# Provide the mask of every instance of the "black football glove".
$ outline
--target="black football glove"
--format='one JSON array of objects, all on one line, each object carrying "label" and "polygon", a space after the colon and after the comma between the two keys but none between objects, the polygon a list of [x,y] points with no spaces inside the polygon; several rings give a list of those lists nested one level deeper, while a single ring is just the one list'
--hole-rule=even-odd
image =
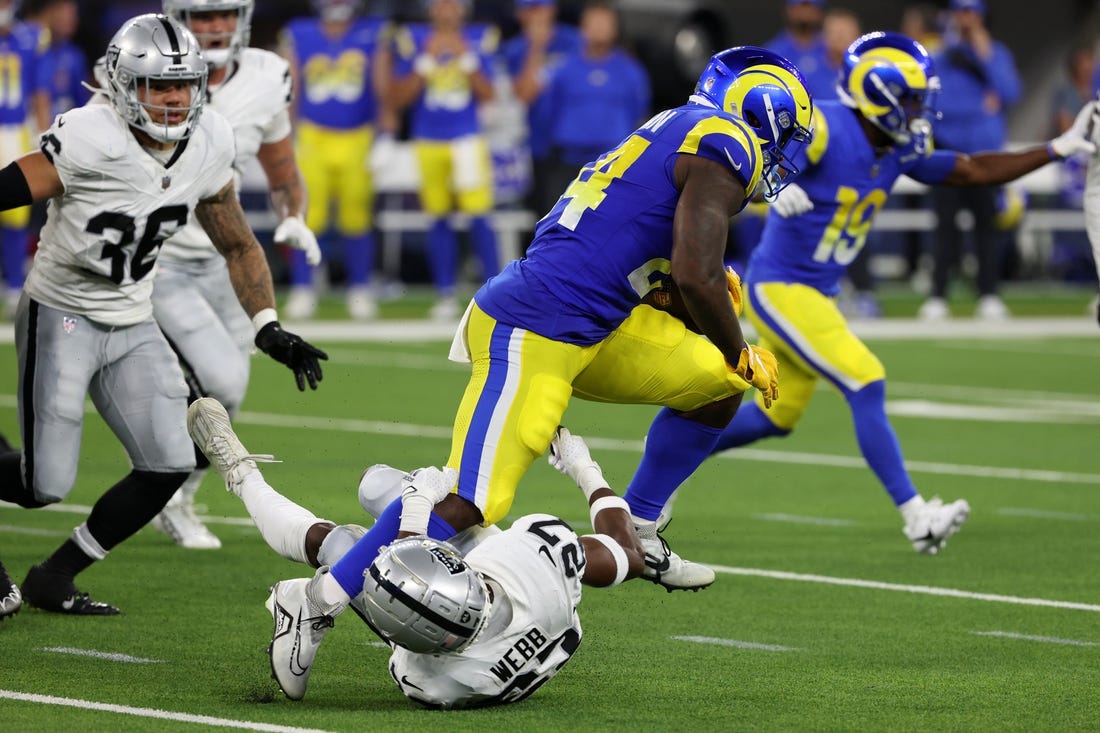
[{"label": "black football glove", "polygon": [[264,325],[255,337],[255,345],[262,351],[290,368],[294,373],[299,391],[305,391],[305,384],[307,380],[311,389],[315,390],[322,379],[322,370],[318,359],[328,360],[328,356],[325,352],[313,346],[294,333],[284,331],[276,320]]}]

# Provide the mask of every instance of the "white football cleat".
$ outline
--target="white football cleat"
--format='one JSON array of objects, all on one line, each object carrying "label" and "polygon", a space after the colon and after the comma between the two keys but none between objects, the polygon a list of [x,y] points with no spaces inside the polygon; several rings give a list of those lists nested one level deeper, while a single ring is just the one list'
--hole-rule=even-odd
[{"label": "white football cleat", "polygon": [[168,503],[152,521],[152,526],[169,536],[177,545],[189,549],[218,549],[222,546],[220,541],[197,516],[190,495],[184,495],[183,490],[177,490]]},{"label": "white football cleat", "polygon": [[247,475],[257,469],[256,462],[275,462],[274,457],[268,454],[250,454],[235,434],[225,408],[215,398],[203,397],[190,404],[187,413],[188,431],[192,439],[199,447],[225,482],[227,490],[239,496],[240,484]]},{"label": "white football cleat", "polygon": [[313,662],[320,644],[326,634],[334,625],[334,617],[344,609],[338,605],[327,606],[317,600],[320,580],[329,569],[323,566],[313,577],[280,581],[273,586],[265,605],[273,617],[274,625],[272,640],[267,650],[270,658],[272,675],[289,699],[300,700],[304,697]]},{"label": "white football cleat", "polygon": [[966,500],[961,499],[945,505],[939,497],[934,497],[925,503],[905,525],[903,531],[918,553],[934,555],[938,554],[945,545],[947,540],[960,529],[967,519],[970,511],[970,506]]},{"label": "white football cleat", "polygon": [[987,321],[1003,321],[1009,319],[1011,314],[1008,308],[1001,298],[996,295],[988,294],[980,297],[977,304],[975,315],[979,319]]},{"label": "white football cleat", "polygon": [[665,588],[670,592],[677,590],[686,590],[697,591],[712,584],[716,577],[715,572],[707,566],[684,559],[670,549],[668,544],[661,535],[651,538],[640,538],[645,554],[644,578]]},{"label": "white football cleat", "polygon": [[930,297],[920,306],[917,316],[920,320],[934,322],[947,320],[952,316],[947,302],[944,298],[936,297]]},{"label": "white football cleat", "polygon": [[0,563],[0,620],[16,614],[20,609],[23,603],[23,599],[21,591],[19,587],[11,578],[8,574],[2,563]]},{"label": "white football cleat", "polygon": [[457,320],[462,314],[462,310],[456,298],[452,296],[439,299],[429,310],[429,318],[438,321],[446,321]]},{"label": "white football cleat", "polygon": [[357,321],[366,321],[376,319],[379,311],[377,303],[371,292],[365,287],[348,288],[346,299],[346,305],[349,317]]}]

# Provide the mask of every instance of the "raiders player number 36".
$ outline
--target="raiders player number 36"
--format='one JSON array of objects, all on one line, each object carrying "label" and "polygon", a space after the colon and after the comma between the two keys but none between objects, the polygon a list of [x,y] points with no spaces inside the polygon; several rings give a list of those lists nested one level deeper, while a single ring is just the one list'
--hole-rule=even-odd
[{"label": "raiders player number 36", "polygon": [[0,498],[34,508],[64,500],[75,482],[85,395],[90,394],[100,414],[125,447],[134,469],[95,504],[88,518],[53,556],[32,568],[22,586],[23,598],[41,609],[80,614],[118,613],[115,607],[93,601],[75,589],[74,576],[146,524],[158,512],[196,464],[186,427],[187,388],[175,356],[153,320],[151,298],[158,252],[164,240],[196,218],[226,261],[235,294],[254,325],[256,346],[294,371],[299,388],[316,387],[326,354],[279,326],[272,282],[263,251],[248,226],[237,199],[233,179],[234,136],[230,125],[218,113],[203,109],[208,71],[194,36],[181,23],[165,15],[149,14],[130,19],[112,38],[105,57],[110,105],[91,105],[61,114],[42,136],[40,150],[22,156],[0,172],[0,211],[49,198],[47,224],[17,312],[16,337],[19,366],[19,414],[24,450],[0,455]]}]

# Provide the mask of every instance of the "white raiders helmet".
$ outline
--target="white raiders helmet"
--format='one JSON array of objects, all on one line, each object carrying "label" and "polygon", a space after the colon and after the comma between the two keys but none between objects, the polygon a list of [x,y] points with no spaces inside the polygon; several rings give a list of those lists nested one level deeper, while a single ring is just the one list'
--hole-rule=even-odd
[{"label": "white raiders helmet", "polygon": [[[127,21],[110,41],[105,58],[108,97],[116,110],[126,122],[162,142],[175,142],[189,137],[197,125],[206,98],[207,66],[201,55],[198,43],[190,31],[177,20],[163,14],[144,14]],[[148,95],[150,81],[177,80],[188,82],[191,87],[190,105],[180,108],[188,113],[180,124],[154,123],[138,93],[143,87]]]},{"label": "white raiders helmet", "polygon": [[220,38],[226,43],[221,48],[209,48],[210,42],[205,35],[198,37],[204,58],[211,67],[223,67],[232,62],[236,62],[242,50],[249,45],[251,21],[254,7],[254,0],[163,0],[163,11],[191,29],[191,14],[220,11],[235,11],[237,15],[235,31]]},{"label": "white raiders helmet", "polygon": [[370,626],[383,638],[410,651],[420,653],[459,652],[471,644],[484,628],[490,614],[491,603],[488,589],[482,576],[469,566],[451,545],[425,537],[413,537],[393,542],[382,551],[366,573],[362,609]]}]

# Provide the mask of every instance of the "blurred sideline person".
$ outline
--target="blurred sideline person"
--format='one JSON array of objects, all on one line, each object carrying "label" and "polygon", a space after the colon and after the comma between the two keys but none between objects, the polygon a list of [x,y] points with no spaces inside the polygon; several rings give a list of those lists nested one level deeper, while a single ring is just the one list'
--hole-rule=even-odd
[{"label": "blurred sideline person", "polygon": [[[936,147],[930,133],[939,83],[932,58],[918,43],[900,34],[878,32],[865,35],[849,48],[848,61],[839,81],[841,101],[824,102],[816,109],[814,139],[795,159],[800,177],[780,193],[769,213],[762,242],[752,255],[745,277],[746,311],[759,336],[759,345],[775,354],[782,377],[780,396],[769,406],[761,400],[742,406],[716,443],[715,452],[737,447],[768,437],[789,435],[797,425],[822,378],[839,391],[849,404],[861,453],[903,517],[903,532],[919,553],[936,554],[968,517],[969,505],[963,499],[945,505],[937,498],[926,501],[917,491],[905,467],[898,439],[887,417],[885,369],[880,361],[852,331],[834,301],[845,269],[862,248],[873,221],[897,178],[904,174],[930,185],[964,186],[1002,184],[1071,154],[1095,149],[1083,136],[1093,105],[1082,110],[1070,131],[1046,145],[1018,153],[983,153],[972,156]],[[657,492],[643,497],[654,517],[667,500],[670,492]],[[637,515],[633,494],[625,497]]]},{"label": "blurred sideline person", "polygon": [[549,185],[547,181],[550,167],[550,124],[554,110],[545,92],[549,81],[565,58],[580,50],[582,43],[580,34],[573,26],[556,21],[558,6],[555,0],[515,0],[515,12],[521,32],[504,43],[502,52],[508,71],[512,78],[514,94],[527,106],[528,145],[532,161],[532,186],[526,201],[526,206],[539,216],[553,208],[561,189]]},{"label": "blurred sideline person", "polygon": [[[391,27],[386,19],[358,17],[360,0],[311,0],[318,17],[292,20],[281,35],[281,51],[290,63],[296,98],[291,108],[296,137],[297,155],[311,200],[305,223],[310,230],[321,235],[332,227],[341,238],[347,277],[346,306],[350,318],[369,321],[379,313],[371,282],[375,258],[375,236],[373,232],[374,190],[368,163],[378,115],[378,99],[384,66],[376,62],[388,39]],[[290,252],[291,288],[285,309],[289,318],[311,318],[318,308],[311,265],[300,252]]]},{"label": "blurred sideline person", "polygon": [[234,432],[225,409],[212,398],[194,402],[188,410],[188,430],[226,482],[227,490],[241,498],[265,541],[280,555],[319,569],[315,577],[276,582],[267,603],[275,624],[269,655],[274,676],[289,699],[303,699],[318,645],[348,603],[393,650],[388,669],[402,693],[415,702],[442,709],[477,707],[522,701],[559,672],[581,643],[582,631],[576,608],[581,599],[581,585],[611,586],[641,575],[644,556],[623,501],[610,490],[583,440],[560,427],[552,441],[550,462],[585,492],[595,534],[579,536],[562,520],[547,514],[524,515],[503,531],[495,526],[470,528],[448,544],[426,537],[432,507],[449,493],[455,475],[430,466],[408,474],[383,464],[366,469],[359,485],[360,502],[375,518],[394,502],[401,502],[401,531],[371,564],[353,600],[326,600],[325,585],[330,565],[366,531],[357,525],[333,525],[278,493],[266,481],[254,462],[270,457],[250,455]]},{"label": "blurred sideline person", "polygon": [[73,108],[81,106],[88,101],[90,94],[82,82],[90,81],[90,67],[84,51],[72,41],[80,23],[79,6],[75,0],[39,0],[29,6],[34,9],[30,19],[47,30],[49,34],[49,45],[44,56],[45,76],[48,80],[48,93],[50,100],[50,119]]},{"label": "blurred sideline person", "polygon": [[34,509],[64,500],[76,481],[85,401],[87,395],[127,451],[133,470],[97,500],[88,517],[49,558],[31,568],[20,588],[24,599],[40,609],[78,615],[118,614],[117,607],[95,600],[75,587],[74,577],[150,521],[195,468],[195,453],[186,428],[187,389],[179,363],[153,318],[152,294],[158,250],[164,241],[196,216],[226,260],[235,292],[253,322],[256,346],[292,370],[300,388],[315,387],[322,376],[319,361],[326,355],[281,327],[276,317],[273,288],[264,253],[247,224],[233,184],[234,136],[228,122],[213,110],[204,111],[207,71],[195,38],[183,25],[168,16],[148,14],[131,19],[111,38],[104,67],[110,104],[88,105],[62,114],[42,136],[40,148],[0,170],[0,211],[51,198],[47,222],[18,309],[15,329],[19,371],[18,412],[24,449],[0,454],[0,499]]},{"label": "blurred sideline person", "polygon": [[829,68],[826,58],[827,52],[822,31],[825,17],[825,0],[786,0],[784,10],[784,30],[774,38],[764,45],[768,49],[787,59],[799,69],[806,81],[806,87],[813,98],[835,98],[835,68]]},{"label": "blurred sideline person", "polygon": [[650,113],[651,97],[649,79],[644,67],[618,45],[619,19],[616,10],[608,0],[588,0],[580,17],[581,48],[563,59],[553,72],[544,92],[549,118],[547,129],[551,149],[547,185],[557,192],[564,190],[583,166],[613,147],[645,120]]},{"label": "blurred sideline person", "polygon": [[[471,364],[471,375],[455,419],[451,453],[444,465],[457,474],[457,489],[435,507],[429,535],[444,540],[473,525],[495,523],[508,514],[519,482],[531,463],[547,449],[572,396],[601,402],[663,405],[631,486],[679,486],[707,457],[749,388],[757,387],[769,401],[777,396],[777,373],[772,355],[745,343],[738,317],[742,291],[735,275],[725,272],[723,258],[730,221],[759,189],[771,200],[795,171],[787,156],[809,139],[813,105],[797,69],[780,56],[758,47],[737,47],[713,56],[686,105],[660,112],[612,150],[584,167],[550,212],[541,220],[525,257],[514,261],[476,293],[457,330],[450,358]],[[655,521],[641,520],[638,533],[646,553],[645,578],[670,590],[699,590],[716,578],[711,568],[681,560],[658,535]],[[332,567],[331,583],[350,597],[358,594],[364,572],[399,531],[401,507],[397,501],[385,509],[369,532]],[[672,279],[701,333],[688,330],[680,318],[644,303]]]},{"label": "blurred sideline person", "polygon": [[[310,264],[319,262],[321,253],[315,236],[304,222],[306,195],[295,157],[288,109],[291,99],[291,80],[287,62],[272,52],[248,47],[254,0],[164,0],[163,10],[194,32],[208,66],[206,109],[215,109],[232,125],[235,144],[234,171],[241,171],[256,158],[267,176],[272,207],[279,220],[273,239],[303,251]],[[254,332],[250,319],[236,298],[225,261],[197,220],[193,219],[164,242],[160,250],[153,297],[154,318],[179,358],[192,393],[191,398],[214,395],[235,415],[243,401],[248,384]],[[188,478],[152,524],[185,549],[218,549],[221,541],[196,517],[193,500],[207,469],[202,465]]]},{"label": "blurred sideline person", "polygon": [[[21,4],[16,0],[0,0],[0,71],[0,143],[0,165],[7,165],[31,147],[31,133],[27,122],[33,120],[36,134],[50,126],[47,68],[44,57],[49,41],[48,32],[31,23],[25,23],[15,18]],[[0,268],[3,272],[5,291],[0,315],[9,320],[13,318],[21,296],[29,244],[30,206],[23,206],[0,212]]]},{"label": "blurred sideline person", "polygon": [[[1007,47],[992,38],[986,27],[984,17],[986,9],[984,0],[950,0],[950,26],[935,57],[943,88],[939,109],[942,116],[934,124],[937,143],[945,148],[968,154],[1003,149],[1007,138],[1007,110],[1021,97],[1021,83],[1012,54]],[[960,211],[969,210],[973,217],[972,233],[978,263],[977,282],[978,300],[976,317],[989,320],[1002,320],[1009,316],[1009,310],[998,295],[1002,251],[1005,238],[996,228],[998,186],[984,185],[965,189],[938,188],[931,192],[938,222],[934,240],[932,286],[929,298],[920,306],[919,317],[928,320],[943,320],[951,316],[946,295],[950,276],[960,263],[963,239],[956,220]]]},{"label": "blurred sideline person", "polygon": [[[1100,273],[1100,149],[1089,158],[1086,176],[1086,185],[1083,198],[1087,234],[1090,242],[1097,273]],[[1091,125],[1092,137],[1092,142],[1100,147],[1100,109],[1092,102],[1094,112]],[[1100,293],[1095,302],[1097,320],[1100,324]]]},{"label": "blurred sideline person", "polygon": [[494,206],[490,153],[478,119],[478,105],[494,98],[488,58],[498,52],[499,32],[495,27],[466,23],[469,0],[427,0],[429,24],[409,24],[398,31],[395,40],[395,65],[391,100],[396,109],[410,108],[411,136],[420,168],[420,207],[432,220],[427,237],[428,259],[438,299],[429,312],[434,319],[452,320],[461,314],[456,292],[459,263],[459,240],[448,218],[454,211],[469,215],[469,238],[480,265],[483,280],[494,276],[500,269],[496,234],[488,218]]}]

